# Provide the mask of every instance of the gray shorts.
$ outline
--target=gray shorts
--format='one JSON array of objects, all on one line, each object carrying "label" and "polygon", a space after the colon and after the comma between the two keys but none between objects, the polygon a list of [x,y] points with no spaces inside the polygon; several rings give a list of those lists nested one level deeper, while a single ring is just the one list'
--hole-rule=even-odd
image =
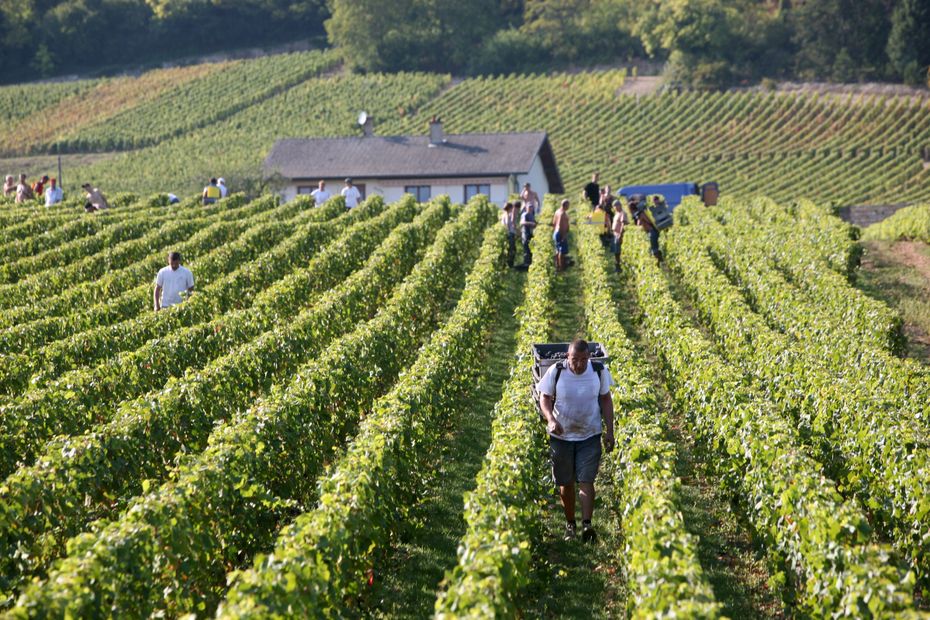
[{"label": "gray shorts", "polygon": [[567,441],[550,436],[550,458],[552,465],[553,478],[557,486],[568,486],[575,482],[588,483],[593,483],[598,471],[602,451],[601,444],[601,435],[599,434],[585,440],[579,441]]}]

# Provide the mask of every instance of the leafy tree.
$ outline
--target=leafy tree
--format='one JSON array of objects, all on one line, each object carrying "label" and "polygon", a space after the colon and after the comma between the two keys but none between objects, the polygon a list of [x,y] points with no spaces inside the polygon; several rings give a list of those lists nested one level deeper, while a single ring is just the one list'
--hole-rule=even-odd
[{"label": "leafy tree", "polygon": [[886,48],[889,60],[895,72],[906,82],[913,85],[920,84],[927,76],[927,71],[930,64],[930,0],[901,0],[892,13],[891,30]]},{"label": "leafy tree", "polygon": [[524,14],[524,24],[521,30],[533,40],[533,45],[542,44],[556,61],[588,64],[613,60],[643,53],[642,49],[631,33],[631,23],[634,12],[632,3],[626,0],[526,0]]},{"label": "leafy tree", "polygon": [[810,78],[835,78],[841,76],[853,79],[869,79],[881,77],[886,63],[885,48],[890,28],[889,10],[885,0],[819,0],[815,2],[806,2],[791,10],[790,20],[794,30],[793,40],[797,46],[796,67],[800,75]]},{"label": "leafy tree", "polygon": [[45,77],[52,75],[55,65],[53,56],[46,45],[43,43],[39,45],[31,67],[42,76]]},{"label": "leafy tree", "polygon": [[330,0],[331,18],[325,22],[331,44],[340,49],[347,67],[359,71],[379,71],[416,69],[439,70],[459,69],[465,66],[487,37],[493,34],[497,26],[498,4],[492,0]]}]

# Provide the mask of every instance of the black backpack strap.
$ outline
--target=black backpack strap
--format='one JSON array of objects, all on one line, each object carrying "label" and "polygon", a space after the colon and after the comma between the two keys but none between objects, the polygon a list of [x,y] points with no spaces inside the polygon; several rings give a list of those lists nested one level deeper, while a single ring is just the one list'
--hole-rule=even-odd
[{"label": "black backpack strap", "polygon": [[557,384],[561,374],[564,369],[564,362],[561,361],[556,363],[556,372],[555,379],[553,383],[553,395],[552,393],[553,407],[554,407],[556,399],[557,391]]},{"label": "black backpack strap", "polygon": [[[561,374],[565,367],[565,362],[561,361],[556,364],[556,373],[553,385],[553,393],[552,397],[553,401],[553,407],[556,400],[557,388],[557,384]],[[596,361],[592,361],[591,366],[598,376],[599,380],[605,364]]]}]

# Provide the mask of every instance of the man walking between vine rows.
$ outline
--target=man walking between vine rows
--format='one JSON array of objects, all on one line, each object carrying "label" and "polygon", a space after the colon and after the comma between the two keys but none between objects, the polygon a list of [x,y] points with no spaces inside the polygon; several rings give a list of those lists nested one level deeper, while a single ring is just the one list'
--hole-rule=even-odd
[{"label": "man walking between vine rows", "polygon": [[613,383],[609,370],[600,363],[590,361],[588,343],[582,339],[575,339],[569,347],[567,360],[551,366],[538,384],[541,410],[546,421],[549,436],[553,478],[558,487],[566,522],[565,540],[575,539],[577,526],[575,511],[575,485],[577,481],[582,507],[582,541],[595,541],[596,534],[592,524],[595,495],[594,483],[601,459],[601,441],[605,452],[610,453],[614,447],[613,405],[610,388]]}]

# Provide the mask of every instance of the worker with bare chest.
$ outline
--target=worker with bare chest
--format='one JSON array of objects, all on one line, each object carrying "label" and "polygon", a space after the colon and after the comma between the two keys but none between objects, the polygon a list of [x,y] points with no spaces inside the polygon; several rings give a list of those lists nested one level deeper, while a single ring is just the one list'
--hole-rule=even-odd
[{"label": "worker with bare chest", "polygon": [[568,213],[569,199],[563,199],[558,210],[554,213],[552,224],[554,231],[553,236],[556,252],[555,258],[557,271],[564,271],[566,263],[566,258],[568,251],[568,235],[570,226]]}]

